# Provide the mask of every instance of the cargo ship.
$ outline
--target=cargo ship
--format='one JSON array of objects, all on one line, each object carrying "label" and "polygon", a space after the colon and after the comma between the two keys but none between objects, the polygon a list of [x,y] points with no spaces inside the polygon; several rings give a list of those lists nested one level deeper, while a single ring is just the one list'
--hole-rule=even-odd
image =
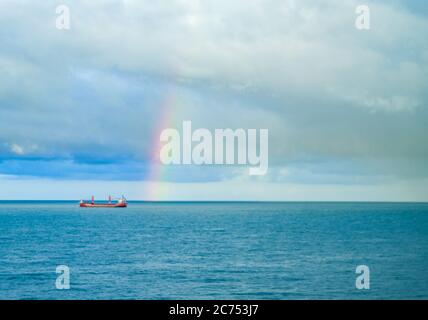
[{"label": "cargo ship", "polygon": [[108,202],[102,202],[96,203],[93,195],[92,198],[90,202],[86,202],[83,200],[80,201],[80,207],[89,208],[126,208],[127,206],[127,202],[126,198],[122,196],[122,197],[113,202],[111,196],[109,196]]}]

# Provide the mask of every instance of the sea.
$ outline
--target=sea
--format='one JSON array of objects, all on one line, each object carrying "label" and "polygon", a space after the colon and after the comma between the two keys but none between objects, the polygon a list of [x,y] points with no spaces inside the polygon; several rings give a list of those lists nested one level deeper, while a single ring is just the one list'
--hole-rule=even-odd
[{"label": "sea", "polygon": [[[248,202],[130,202],[127,209],[97,208],[78,208],[78,201],[36,202],[2,201],[0,205],[0,299],[236,299],[383,299],[428,299],[428,203],[390,203],[278,202],[274,203]],[[364,266],[365,289],[360,287],[362,273],[357,272],[358,266]]]}]

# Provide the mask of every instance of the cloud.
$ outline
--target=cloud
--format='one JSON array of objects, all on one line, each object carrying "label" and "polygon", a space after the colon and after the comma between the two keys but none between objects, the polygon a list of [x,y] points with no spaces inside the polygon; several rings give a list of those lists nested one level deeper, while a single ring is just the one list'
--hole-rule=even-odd
[{"label": "cloud", "polygon": [[[428,160],[427,129],[428,38],[428,21],[424,2],[412,5],[404,1],[368,1],[372,17],[371,31],[361,32],[354,28],[356,1],[218,1],[80,1],[71,2],[71,31],[62,31],[55,29],[55,1],[46,1],[37,5],[29,1],[2,1],[0,5],[0,120],[0,173],[46,177],[48,164],[56,163],[61,178],[97,179],[145,179],[153,154],[159,126],[181,126],[181,120],[192,120],[198,127],[217,128],[268,128],[270,132],[270,166],[274,170],[289,170],[283,181],[350,181],[349,176],[395,176],[405,178],[428,175],[428,170],[420,165]],[[195,168],[180,174],[169,168],[171,180],[222,180],[237,177],[227,169],[206,171]],[[96,162],[115,163],[111,165],[81,165]],[[302,169],[302,163],[311,165]]]},{"label": "cloud", "polygon": [[24,149],[20,146],[16,144],[12,144],[10,150],[11,148],[11,152],[16,154],[19,155],[23,155],[24,153]]}]

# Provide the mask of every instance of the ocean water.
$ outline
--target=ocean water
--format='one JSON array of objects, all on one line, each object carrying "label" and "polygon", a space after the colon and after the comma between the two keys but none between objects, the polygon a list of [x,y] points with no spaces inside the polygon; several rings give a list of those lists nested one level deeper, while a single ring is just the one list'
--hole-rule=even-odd
[{"label": "ocean water", "polygon": [[[0,202],[0,299],[428,299],[428,204],[356,203],[131,203],[127,209],[80,209],[75,202]],[[358,265],[367,265],[370,269],[370,290],[358,290],[355,286],[356,275],[355,270]],[[70,290],[57,290],[55,286],[57,265],[67,265],[70,269]]]}]

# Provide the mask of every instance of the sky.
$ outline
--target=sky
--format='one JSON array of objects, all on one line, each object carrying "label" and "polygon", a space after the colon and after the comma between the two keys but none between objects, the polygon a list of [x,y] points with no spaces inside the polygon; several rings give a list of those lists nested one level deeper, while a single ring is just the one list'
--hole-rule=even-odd
[{"label": "sky", "polygon": [[[117,1],[107,0],[47,1],[1,0],[0,5],[0,199],[75,199],[124,195],[136,200],[375,201],[428,201],[428,146],[426,142],[428,117],[428,2],[420,0],[405,1],[273,0],[219,0]],[[180,128],[185,120],[191,120],[194,128],[253,128],[269,130],[269,170],[265,176],[249,176],[246,166],[164,166],[159,161],[159,133],[166,128]],[[370,7],[370,30],[355,29],[356,7],[362,3]],[[56,7],[62,3],[70,8],[70,30],[56,29]]]}]

